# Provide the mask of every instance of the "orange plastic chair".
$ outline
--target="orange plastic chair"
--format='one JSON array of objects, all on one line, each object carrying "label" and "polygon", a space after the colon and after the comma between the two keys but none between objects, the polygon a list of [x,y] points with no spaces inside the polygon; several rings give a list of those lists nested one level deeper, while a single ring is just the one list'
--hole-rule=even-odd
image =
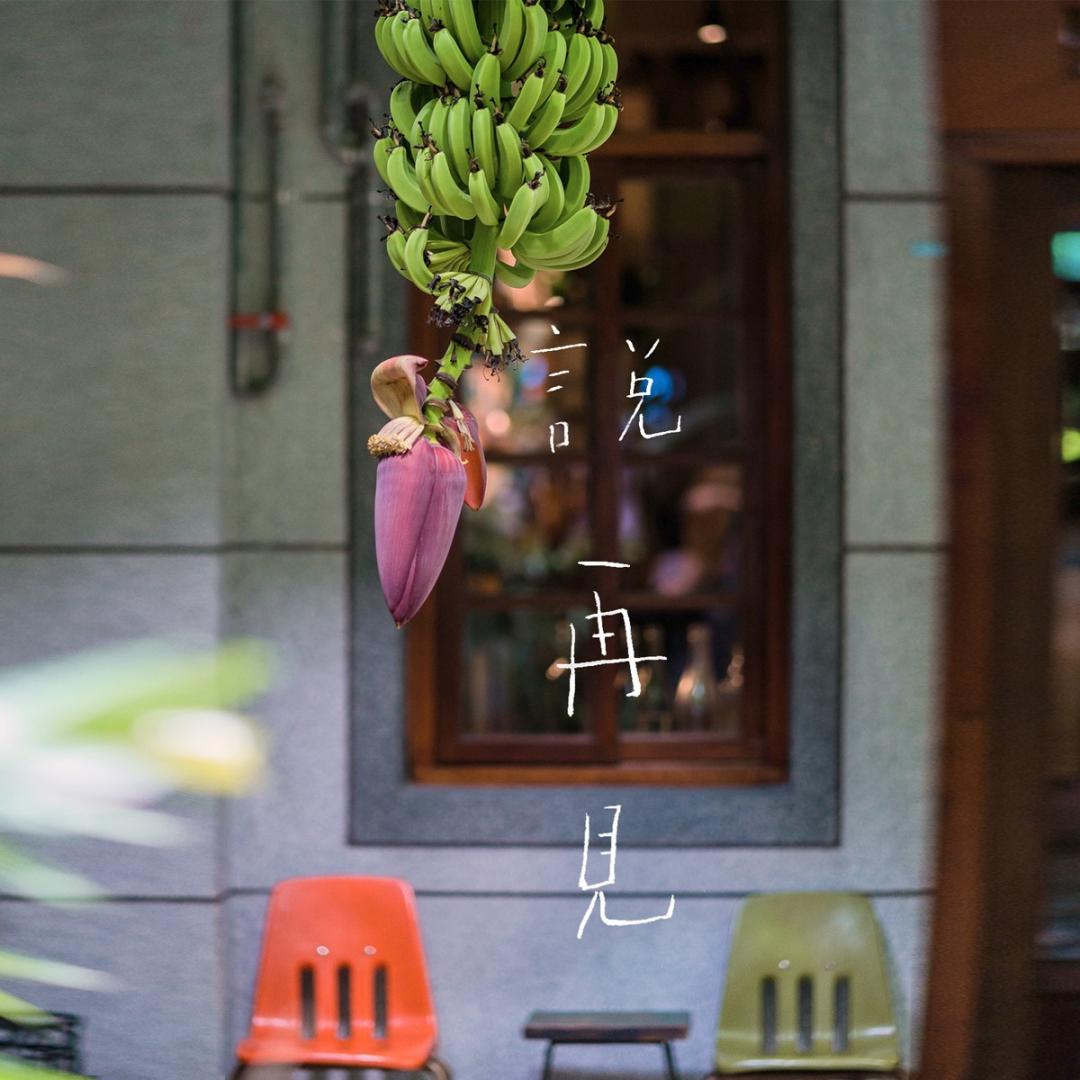
[{"label": "orange plastic chair", "polygon": [[325,1068],[423,1072],[437,1080],[451,1080],[448,1068],[432,1056],[437,1030],[412,890],[406,882],[392,878],[328,877],[287,880],[275,886],[270,899],[249,1035],[237,1047],[238,1064],[233,1076],[250,1075],[288,1077],[294,1069]]}]

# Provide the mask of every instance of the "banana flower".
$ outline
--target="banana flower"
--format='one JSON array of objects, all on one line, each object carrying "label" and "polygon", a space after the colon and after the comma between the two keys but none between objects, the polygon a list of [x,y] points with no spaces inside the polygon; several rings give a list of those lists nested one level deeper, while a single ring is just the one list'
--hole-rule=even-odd
[{"label": "banana flower", "polygon": [[478,508],[482,500],[486,468],[474,418],[454,402],[433,439],[421,413],[428,391],[420,372],[428,361],[416,355],[392,356],[374,369],[371,379],[373,398],[390,420],[368,442],[368,450],[379,459],[376,477],[375,516],[376,557],[382,592],[398,628],[414,616],[432,591],[448,555],[463,504]]}]

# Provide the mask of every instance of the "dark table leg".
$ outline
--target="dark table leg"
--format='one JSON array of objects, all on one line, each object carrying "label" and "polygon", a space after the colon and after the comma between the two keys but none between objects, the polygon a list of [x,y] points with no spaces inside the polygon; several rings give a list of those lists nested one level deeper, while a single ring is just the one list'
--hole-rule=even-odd
[{"label": "dark table leg", "polygon": [[552,1064],[555,1042],[549,1042],[546,1048],[545,1052],[543,1072],[543,1080],[551,1080],[552,1074]]},{"label": "dark table leg", "polygon": [[669,1080],[679,1080],[678,1074],[676,1068],[673,1048],[670,1042],[666,1041],[662,1043],[667,1067],[667,1072]]}]

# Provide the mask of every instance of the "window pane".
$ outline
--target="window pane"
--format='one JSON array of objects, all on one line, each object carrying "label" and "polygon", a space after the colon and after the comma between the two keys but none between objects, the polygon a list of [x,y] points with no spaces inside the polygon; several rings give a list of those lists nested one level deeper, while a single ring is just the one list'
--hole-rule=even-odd
[{"label": "window pane", "polygon": [[740,732],[744,674],[744,656],[734,613],[729,611],[652,612],[633,619],[636,652],[645,656],[665,656],[667,660],[640,665],[641,695],[635,698],[625,696],[631,688],[628,673],[622,668],[615,676],[615,689],[619,699],[619,729],[627,733],[661,735],[697,732],[721,738],[736,738]]},{"label": "window pane", "polygon": [[743,361],[742,331],[734,324],[709,322],[682,326],[660,334],[642,324],[626,324],[624,337],[635,345],[633,353],[625,346],[621,354],[619,435],[624,453],[639,455],[692,451],[703,454],[716,454],[731,446],[743,433],[739,379]]},{"label": "window pane", "polygon": [[552,424],[565,423],[569,444],[556,452],[584,452],[588,440],[587,373],[587,347],[564,347],[588,341],[588,334],[578,326],[557,334],[551,327],[559,322],[553,310],[551,316],[519,315],[508,320],[515,329],[527,361],[494,375],[485,374],[463,381],[464,404],[477,416],[485,449],[489,454],[550,453],[552,441],[561,447],[563,429],[550,430]]},{"label": "window pane", "polygon": [[[510,734],[530,735],[581,734],[589,730],[588,696],[579,684],[572,718],[567,715],[568,673],[555,665],[568,660],[570,630],[566,612],[551,613],[517,609],[509,611],[471,611],[466,618],[464,697],[465,733],[473,735]],[[574,611],[572,615],[579,627],[585,626],[584,611]]]},{"label": "window pane", "polygon": [[761,129],[760,88],[765,72],[761,37],[756,25],[755,4],[710,2],[706,0],[662,0],[663,18],[644,17],[641,0],[613,0],[607,5],[608,29],[615,38],[620,57],[619,85],[623,96],[624,111],[619,130],[689,129],[710,132]]},{"label": "window pane", "polygon": [[642,177],[619,178],[618,250],[621,261],[621,303],[625,313],[646,311],[659,332],[683,324],[688,316],[735,312],[741,298],[741,240],[749,207],[739,178],[730,174],[704,175],[683,169],[679,172]]},{"label": "window pane", "polygon": [[489,596],[553,586],[576,587],[583,581],[583,572],[576,561],[589,558],[590,542],[586,473],[584,466],[560,467],[515,467],[493,464],[488,467],[487,495],[482,510],[462,513],[467,584],[470,593]]},{"label": "window pane", "polygon": [[624,469],[620,510],[620,558],[632,566],[620,572],[620,586],[626,593],[634,591],[669,598],[735,593],[739,584],[742,483],[740,468],[732,464],[715,464],[689,469],[658,464]]}]

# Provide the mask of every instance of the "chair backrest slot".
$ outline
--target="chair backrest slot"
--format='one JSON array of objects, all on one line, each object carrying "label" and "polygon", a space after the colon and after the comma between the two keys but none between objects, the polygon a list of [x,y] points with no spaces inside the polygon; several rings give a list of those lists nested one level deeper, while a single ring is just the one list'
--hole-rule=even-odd
[{"label": "chair backrest slot", "polygon": [[804,1053],[811,1051],[813,1043],[813,979],[807,975],[802,975],[797,982],[797,1016],[798,1020],[796,1046],[799,1052]]},{"label": "chair backrest slot", "polygon": [[416,1062],[428,1060],[434,1049],[437,1027],[413,890],[399,878],[340,876],[290,879],[276,885],[270,897],[249,1033],[236,1049],[241,1064],[253,1066],[274,1063],[316,1061],[336,1075],[339,1069],[412,1073]]},{"label": "chair backrest slot", "polygon": [[351,979],[351,968],[346,964],[340,964],[337,971],[338,1009],[338,1036],[342,1039],[347,1039],[351,1036],[352,1028]]},{"label": "chair backrest slot", "polygon": [[388,973],[385,965],[379,965],[374,969],[373,980],[374,1018],[374,1037],[381,1040],[386,1038],[388,1018]]},{"label": "chair backrest slot", "polygon": [[851,993],[851,980],[846,976],[839,976],[834,983],[834,1012],[833,1049],[838,1052],[845,1052],[849,1049],[850,1041]]},{"label": "chair backrest slot", "polygon": [[761,1018],[762,1052],[766,1055],[775,1054],[777,1042],[777,995],[776,980],[770,976],[761,981]]},{"label": "chair backrest slot", "polygon": [[300,968],[299,974],[301,1013],[301,1034],[304,1039],[313,1039],[315,1032],[315,987],[314,970],[309,964]]},{"label": "chair backrest slot", "polygon": [[890,990],[885,942],[871,901],[863,895],[843,892],[791,892],[753,895],[744,900],[733,929],[716,1044],[715,1073],[722,1076],[792,1069],[818,1074],[845,1072],[858,1065],[862,1072],[894,1073],[901,1061],[900,1044]]}]

